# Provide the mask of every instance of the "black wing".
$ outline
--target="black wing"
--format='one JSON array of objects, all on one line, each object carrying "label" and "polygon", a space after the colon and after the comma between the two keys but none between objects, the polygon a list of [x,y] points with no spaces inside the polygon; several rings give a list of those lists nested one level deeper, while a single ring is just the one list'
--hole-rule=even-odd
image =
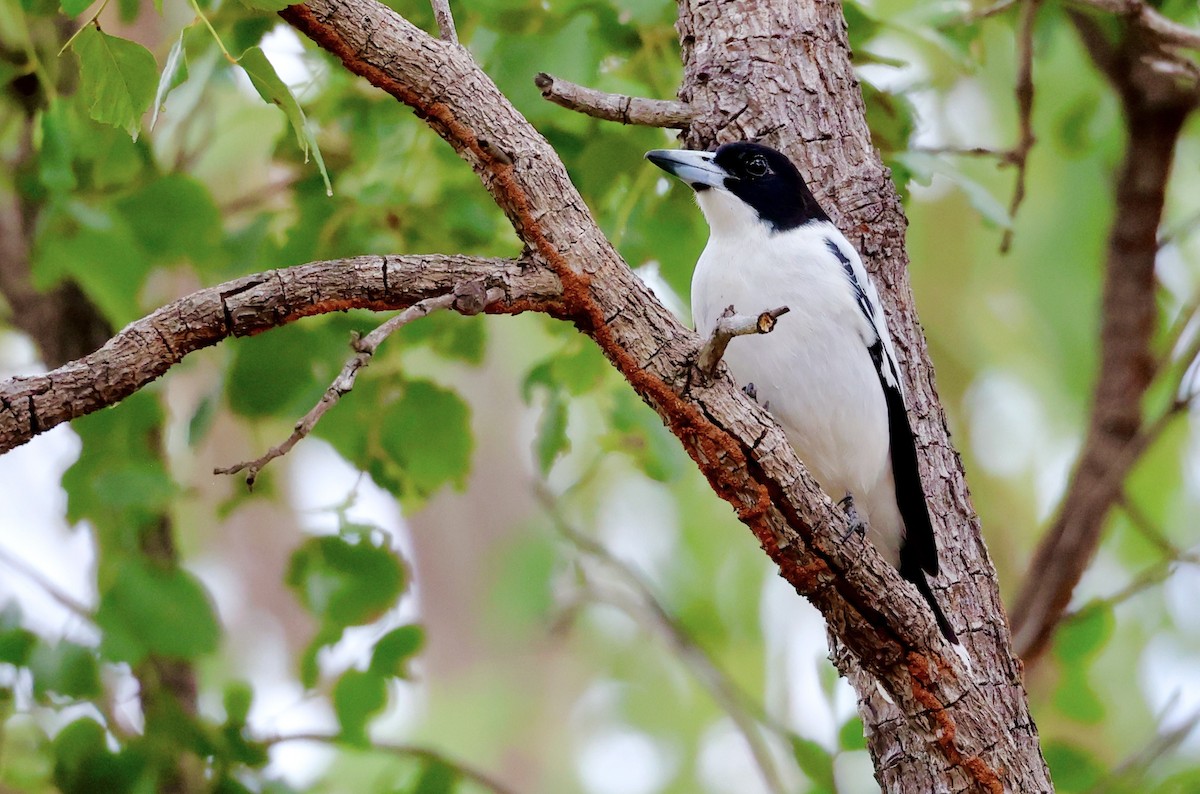
[{"label": "black wing", "polygon": [[880,381],[888,412],[889,446],[898,509],[904,522],[905,534],[900,551],[900,572],[903,577],[914,583],[931,608],[942,634],[952,643],[958,643],[956,635],[935,599],[925,575],[936,576],[939,570],[937,548],[926,497],[920,477],[916,446],[900,384],[898,365],[883,339],[887,331],[877,314],[877,309],[856,273],[852,261],[834,240],[826,238],[826,246],[839,260],[854,291],[857,305],[876,332],[875,341],[868,349]]}]

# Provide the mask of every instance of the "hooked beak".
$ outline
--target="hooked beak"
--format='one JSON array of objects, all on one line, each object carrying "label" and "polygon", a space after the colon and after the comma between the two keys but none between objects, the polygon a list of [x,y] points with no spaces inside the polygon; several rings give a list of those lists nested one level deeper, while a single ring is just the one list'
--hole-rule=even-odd
[{"label": "hooked beak", "polygon": [[696,191],[702,191],[711,187],[724,188],[727,179],[731,178],[730,174],[714,162],[714,154],[710,152],[691,150],[670,150],[656,149],[646,153],[645,157],[656,165],[687,183]]}]

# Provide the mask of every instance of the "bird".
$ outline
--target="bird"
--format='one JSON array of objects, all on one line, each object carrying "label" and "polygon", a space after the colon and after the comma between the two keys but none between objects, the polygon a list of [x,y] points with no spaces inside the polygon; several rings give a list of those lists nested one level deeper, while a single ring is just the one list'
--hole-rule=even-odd
[{"label": "bird", "polygon": [[785,304],[789,310],[770,334],[733,338],[723,357],[734,379],[775,417],[798,456],[825,492],[842,504],[854,525],[862,521],[873,544],[924,597],[945,640],[958,647],[958,637],[932,592],[928,578],[939,575],[938,553],[928,504],[919,473],[916,445],[907,411],[899,365],[876,287],[856,250],[820,206],[797,167],[785,154],[758,142],[727,142],[713,151],[657,149],[644,157],[691,187],[711,233],[696,265],[691,284],[692,316],[699,334],[709,338],[727,306],[752,316]]}]

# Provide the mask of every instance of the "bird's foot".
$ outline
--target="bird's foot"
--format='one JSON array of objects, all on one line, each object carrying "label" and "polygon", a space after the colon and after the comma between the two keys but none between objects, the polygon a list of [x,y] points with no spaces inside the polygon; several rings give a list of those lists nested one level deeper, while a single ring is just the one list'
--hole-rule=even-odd
[{"label": "bird's foot", "polygon": [[846,496],[838,502],[838,505],[843,511],[847,517],[849,525],[849,529],[842,538],[843,543],[853,535],[856,534],[865,535],[867,527],[858,515],[854,503],[852,494],[846,494]]},{"label": "bird's foot", "polygon": [[756,402],[758,401],[757,390],[755,384],[751,382],[746,384],[742,389],[743,393]]}]

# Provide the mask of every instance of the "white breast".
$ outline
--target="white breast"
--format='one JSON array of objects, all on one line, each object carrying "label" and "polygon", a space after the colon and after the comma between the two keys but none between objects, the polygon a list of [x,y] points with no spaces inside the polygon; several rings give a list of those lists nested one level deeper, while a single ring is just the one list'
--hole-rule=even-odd
[{"label": "white breast", "polygon": [[[700,335],[708,336],[725,307],[733,305],[739,314],[755,314],[783,305],[790,307],[771,334],[736,337],[730,344],[724,359],[736,380],[743,385],[754,383],[759,403],[766,405],[782,426],[795,450],[827,493],[836,500],[852,492],[860,514],[872,509],[876,516],[862,515],[876,531],[898,530],[877,524],[898,521],[891,481],[887,408],[869,349],[877,334],[860,310],[841,263],[826,246],[826,237],[840,234],[828,222],[817,222],[774,236],[760,223],[711,224],[713,213],[706,211],[714,232],[697,264],[692,283],[692,312]],[[873,505],[885,491],[891,494],[890,504]]]}]

